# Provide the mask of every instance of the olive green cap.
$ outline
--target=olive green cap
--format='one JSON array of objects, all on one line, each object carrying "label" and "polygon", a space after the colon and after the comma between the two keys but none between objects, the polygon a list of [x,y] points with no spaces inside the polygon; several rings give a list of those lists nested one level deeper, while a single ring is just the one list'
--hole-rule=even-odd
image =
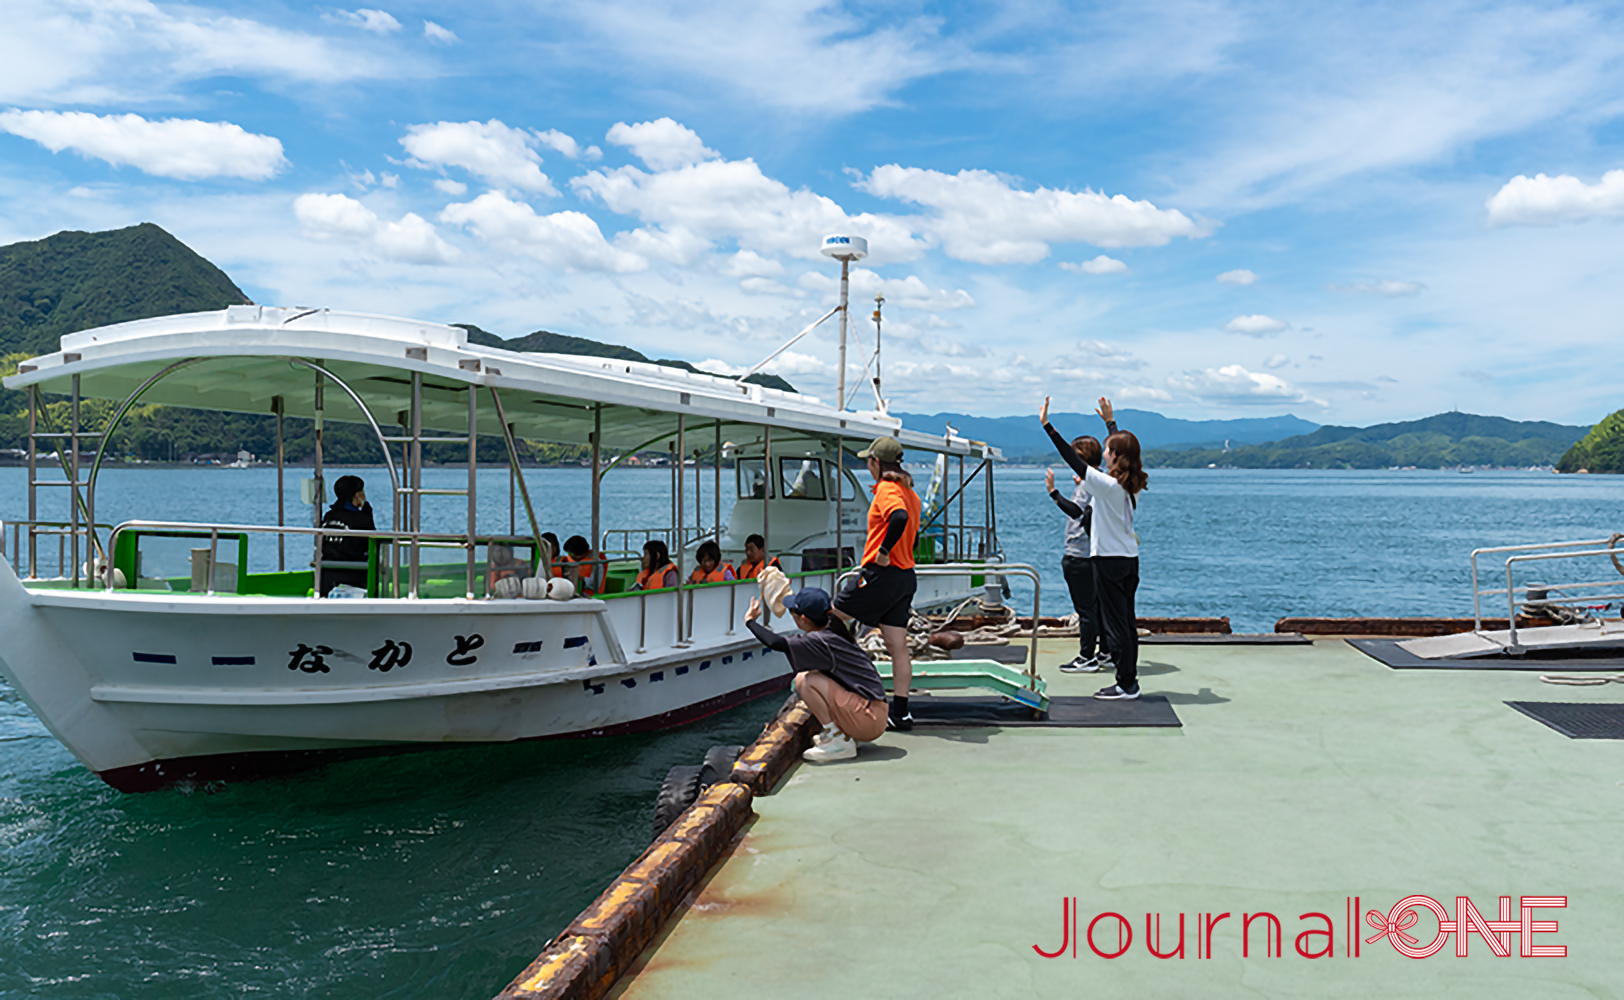
[{"label": "olive green cap", "polygon": [[868,448],[857,453],[857,457],[865,459],[873,457],[885,462],[901,463],[904,450],[902,444],[895,437],[883,436],[874,440]]}]

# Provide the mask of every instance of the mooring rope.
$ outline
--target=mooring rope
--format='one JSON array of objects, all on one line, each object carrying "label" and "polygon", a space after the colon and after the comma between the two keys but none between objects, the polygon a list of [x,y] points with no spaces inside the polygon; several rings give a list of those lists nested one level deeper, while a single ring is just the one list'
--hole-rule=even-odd
[{"label": "mooring rope", "polygon": [[1613,682],[1624,683],[1624,673],[1607,675],[1602,674],[1568,675],[1551,674],[1541,675],[1540,680],[1545,683],[1580,686],[1592,686],[1603,685]]}]

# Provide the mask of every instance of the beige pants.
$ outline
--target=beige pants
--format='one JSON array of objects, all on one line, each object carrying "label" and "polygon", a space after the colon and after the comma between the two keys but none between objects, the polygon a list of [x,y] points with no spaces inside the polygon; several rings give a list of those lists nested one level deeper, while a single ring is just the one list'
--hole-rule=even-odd
[{"label": "beige pants", "polygon": [[871,700],[844,687],[828,675],[818,671],[809,671],[795,675],[795,689],[810,704],[809,691],[826,705],[833,718],[829,720],[846,735],[859,742],[873,741],[885,732],[889,704],[884,700]]}]

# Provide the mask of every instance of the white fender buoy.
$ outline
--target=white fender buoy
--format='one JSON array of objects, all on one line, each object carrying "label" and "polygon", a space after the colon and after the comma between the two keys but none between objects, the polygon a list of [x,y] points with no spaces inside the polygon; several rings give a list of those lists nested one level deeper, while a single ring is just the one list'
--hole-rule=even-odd
[{"label": "white fender buoy", "polygon": [[506,576],[496,580],[493,587],[494,596],[500,599],[518,599],[521,595],[521,587],[520,582],[516,577]]},{"label": "white fender buoy", "polygon": [[522,583],[522,596],[528,600],[540,600],[545,598],[547,589],[546,585],[547,581],[538,577],[526,577]]},{"label": "white fender buoy", "polygon": [[557,601],[567,601],[573,599],[575,595],[574,585],[570,580],[563,578],[555,578],[547,582],[546,598]]}]

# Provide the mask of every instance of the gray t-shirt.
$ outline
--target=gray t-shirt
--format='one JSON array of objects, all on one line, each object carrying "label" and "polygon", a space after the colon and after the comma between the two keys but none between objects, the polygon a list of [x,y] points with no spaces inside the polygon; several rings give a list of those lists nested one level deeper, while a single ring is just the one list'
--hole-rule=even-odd
[{"label": "gray t-shirt", "polygon": [[808,633],[798,633],[782,636],[754,621],[748,621],[747,625],[755,636],[767,647],[787,654],[792,668],[797,672],[816,670],[827,674],[843,687],[871,701],[886,699],[883,682],[869,657],[854,643],[826,629]]},{"label": "gray t-shirt", "polygon": [[1085,516],[1072,518],[1068,517],[1065,530],[1064,554],[1068,556],[1087,558],[1091,555],[1091,543],[1087,526],[1089,520],[1086,516],[1092,502],[1092,497],[1080,483],[1074,490],[1070,500],[1084,511]]}]

